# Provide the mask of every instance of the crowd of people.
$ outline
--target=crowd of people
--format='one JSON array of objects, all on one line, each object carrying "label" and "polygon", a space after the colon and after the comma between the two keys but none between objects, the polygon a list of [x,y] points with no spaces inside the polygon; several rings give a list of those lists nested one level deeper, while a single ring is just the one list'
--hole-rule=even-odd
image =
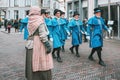
[{"label": "crowd of people", "polygon": [[[47,12],[44,10],[42,10],[38,7],[31,7],[30,11],[28,15],[29,16],[24,19],[20,21],[26,25],[23,26],[25,26],[28,33],[26,34],[28,35],[26,38],[27,42],[26,51],[26,78],[29,80],[52,80],[52,77],[51,70],[53,67],[53,60],[51,59],[56,59],[59,63],[63,62],[63,61],[60,54],[62,50],[64,53],[65,51],[65,45],[66,40],[70,37],[72,37],[72,43],[71,41],[72,46],[68,49],[72,52],[70,53],[75,53],[76,57],[80,57],[79,51],[79,47],[82,43],[83,41],[82,37],[84,34],[84,42],[87,42],[89,39],[90,48],[92,48],[91,52],[88,58],[89,60],[94,61],[94,60],[93,56],[95,52],[97,52],[99,60],[99,64],[102,66],[106,66],[106,65],[102,59],[101,54],[102,49],[103,45],[103,29],[109,32],[109,33],[111,32],[109,28],[106,26],[104,21],[102,17],[101,16],[101,11],[99,8],[95,8],[94,10],[94,14],[95,16],[89,19],[90,20],[85,19],[82,21],[79,19],[80,15],[78,12],[74,12],[73,17],[71,20],[67,20],[65,17],[65,12],[62,11],[58,9],[55,9],[53,15],[54,13],[54,17],[52,18],[50,17],[49,12]],[[49,42],[50,41],[52,41],[52,48]]]},{"label": "crowd of people", "polygon": [[[9,20],[11,21],[5,20],[4,22],[5,30],[9,29],[8,30],[8,33],[10,33],[10,28],[13,26],[15,28],[15,32],[22,31],[24,28],[24,40],[26,40],[26,76],[27,80],[52,80],[52,75],[51,70],[53,67],[53,59],[56,59],[59,63],[63,62],[62,58],[61,57],[61,51],[64,52],[65,52],[65,48],[66,40],[70,37],[72,37],[72,41],[71,42],[72,46],[68,49],[70,50],[72,54],[74,54],[79,58],[80,56],[79,51],[79,47],[82,43],[83,41],[82,36],[84,36],[84,42],[88,42],[89,39],[90,48],[92,48],[91,52],[88,58],[89,60],[94,61],[94,60],[93,56],[95,52],[97,52],[99,60],[99,64],[102,66],[106,66],[106,65],[102,59],[101,55],[103,55],[101,53],[103,45],[103,33],[102,31],[103,29],[109,32],[110,34],[110,29],[106,26],[104,21],[102,17],[101,16],[101,11],[99,8],[95,8],[94,11],[94,16],[88,20],[87,19],[87,18],[82,21],[79,19],[80,15],[78,12],[74,12],[73,17],[70,21],[66,18],[65,17],[65,12],[62,11],[58,9],[55,9],[53,14],[54,16],[55,17],[51,17],[49,13],[49,12],[36,6],[32,6],[30,10],[27,15],[24,19],[16,20]],[[53,43],[51,47],[49,40],[50,41]]]}]

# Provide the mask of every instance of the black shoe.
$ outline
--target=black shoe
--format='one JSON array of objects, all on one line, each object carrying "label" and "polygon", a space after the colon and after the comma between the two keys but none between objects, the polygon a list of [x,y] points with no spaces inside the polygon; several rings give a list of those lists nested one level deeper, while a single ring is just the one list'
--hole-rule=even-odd
[{"label": "black shoe", "polygon": [[57,61],[59,62],[63,62],[61,58],[59,57],[57,57]]},{"label": "black shoe", "polygon": [[53,59],[56,59],[56,55],[54,54],[52,54]]},{"label": "black shoe", "polygon": [[89,56],[88,59],[92,61],[96,61],[95,60],[92,56]]},{"label": "black shoe", "polygon": [[105,61],[99,61],[99,63],[100,65],[105,67],[107,65],[103,62]]},{"label": "black shoe", "polygon": [[80,57],[79,53],[77,53],[76,56],[79,57]]},{"label": "black shoe", "polygon": [[74,53],[73,48],[68,49],[72,52],[70,53]]}]

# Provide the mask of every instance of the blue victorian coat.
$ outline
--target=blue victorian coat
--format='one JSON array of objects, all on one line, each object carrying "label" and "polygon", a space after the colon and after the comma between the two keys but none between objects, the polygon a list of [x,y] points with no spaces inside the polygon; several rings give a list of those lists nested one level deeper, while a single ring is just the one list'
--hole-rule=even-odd
[{"label": "blue victorian coat", "polygon": [[101,17],[99,18],[95,16],[91,18],[88,20],[88,26],[87,31],[89,36],[90,34],[90,46],[91,48],[102,47],[103,45],[103,34],[102,30],[105,29],[103,30],[108,30],[107,26],[106,26],[104,21]]},{"label": "blue victorian coat", "polygon": [[70,28],[72,35],[72,45],[75,46],[81,44],[82,44],[82,32],[85,32],[82,21],[81,20],[77,20],[73,19],[69,22],[68,27]]},{"label": "blue victorian coat", "polygon": [[20,30],[22,33],[23,28],[24,30],[24,40],[27,40],[29,35],[27,26],[28,22],[28,17],[25,18],[21,20],[21,25]]}]

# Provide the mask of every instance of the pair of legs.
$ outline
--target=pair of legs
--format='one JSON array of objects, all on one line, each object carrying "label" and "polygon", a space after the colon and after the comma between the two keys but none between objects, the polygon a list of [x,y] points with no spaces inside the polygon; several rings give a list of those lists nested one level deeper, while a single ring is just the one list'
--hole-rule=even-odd
[{"label": "pair of legs", "polygon": [[79,45],[74,45],[76,46],[72,46],[70,49],[71,53],[74,53],[74,47],[76,51],[76,56],[79,57],[80,57],[79,52]]},{"label": "pair of legs", "polygon": [[96,48],[92,48],[91,54],[89,56],[89,60],[94,61],[93,55],[96,51],[97,52],[99,60],[99,64],[103,66],[106,66],[103,60],[102,59],[101,55],[102,47],[98,47]]},{"label": "pair of legs", "polygon": [[[61,48],[59,46],[58,48],[54,48],[52,52],[52,55],[54,59],[57,58],[58,63],[59,62],[62,62],[61,58],[60,53]],[[57,57],[56,57],[55,52],[57,53]]]}]

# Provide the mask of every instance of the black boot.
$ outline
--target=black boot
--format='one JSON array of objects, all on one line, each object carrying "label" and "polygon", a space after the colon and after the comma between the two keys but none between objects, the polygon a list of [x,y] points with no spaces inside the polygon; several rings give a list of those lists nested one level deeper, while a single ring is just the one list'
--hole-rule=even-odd
[{"label": "black boot", "polygon": [[93,48],[90,55],[89,55],[88,59],[92,61],[95,61],[94,57],[93,59],[93,54],[94,54],[96,50],[97,49]]},{"label": "black boot", "polygon": [[76,56],[79,57],[80,57],[78,49],[79,49],[79,45],[77,45],[76,47],[75,45],[76,52]]},{"label": "black boot", "polygon": [[103,60],[102,61],[101,54],[102,48],[101,47],[97,49],[97,52],[99,60],[99,64],[102,66],[106,66],[106,65]]},{"label": "black boot", "polygon": [[69,50],[72,52],[70,53],[74,53],[74,49],[73,51],[74,46],[72,46]]},{"label": "black boot", "polygon": [[62,62],[62,60],[60,56],[60,48],[58,48],[57,51],[57,60],[58,62]]},{"label": "black boot", "polygon": [[54,54],[56,50],[54,47],[52,54],[53,59],[56,59],[56,55]]},{"label": "black boot", "polygon": [[105,61],[99,61],[99,63],[100,65],[105,67],[107,65],[103,62]]},{"label": "black boot", "polygon": [[88,59],[92,61],[94,61],[96,60],[92,57],[94,56],[89,56]]},{"label": "black boot", "polygon": [[65,52],[64,46],[62,46],[62,52]]}]

